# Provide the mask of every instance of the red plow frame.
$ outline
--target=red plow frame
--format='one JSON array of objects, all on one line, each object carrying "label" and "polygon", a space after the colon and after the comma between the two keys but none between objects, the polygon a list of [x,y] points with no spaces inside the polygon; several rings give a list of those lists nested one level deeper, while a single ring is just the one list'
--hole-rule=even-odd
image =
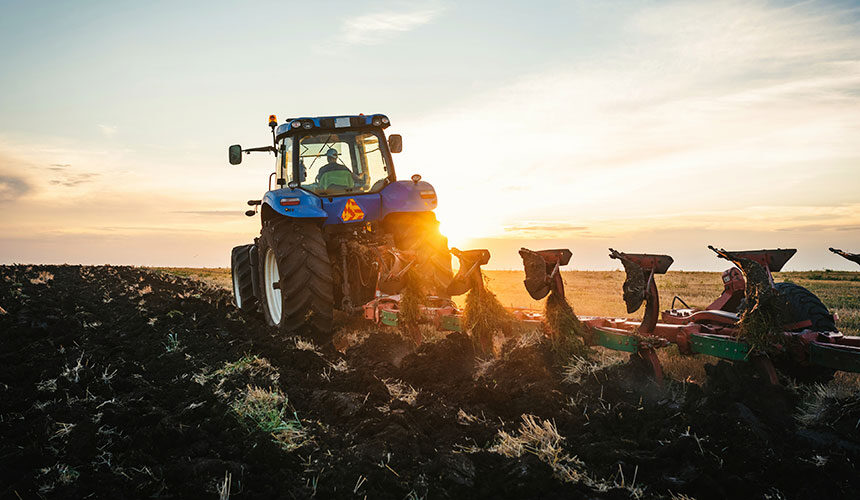
[{"label": "red plow frame", "polygon": [[[581,321],[589,327],[586,344],[627,352],[650,364],[656,383],[662,383],[663,371],[655,350],[674,343],[682,355],[703,354],[736,362],[751,362],[764,380],[772,384],[778,384],[778,378],[771,359],[765,354],[757,352],[739,336],[738,314],[720,309],[744,291],[743,277],[737,267],[723,273],[725,288],[723,295],[711,304],[707,310],[675,309],[660,312],[659,295],[654,275],[666,273],[673,260],[667,255],[645,254],[628,254],[610,249],[610,258],[621,260],[628,275],[624,285],[624,297],[630,313],[636,312],[644,301],[645,309],[642,321],[619,318],[595,317],[580,317]],[[821,332],[810,330],[811,322],[804,322],[784,326],[784,343],[775,347],[797,364],[821,366],[835,370],[860,372],[860,336],[846,336],[839,332]],[[772,285],[771,271],[778,271],[796,251],[792,249],[777,249],[736,252],[730,254],[754,261],[764,267]],[[548,258],[547,267],[557,268],[562,263],[551,261],[555,253],[533,252]],[[552,281],[554,288],[547,293],[563,293],[563,284],[560,279]],[[532,251],[523,248],[521,255]],[[528,280],[528,264],[524,260]]]}]

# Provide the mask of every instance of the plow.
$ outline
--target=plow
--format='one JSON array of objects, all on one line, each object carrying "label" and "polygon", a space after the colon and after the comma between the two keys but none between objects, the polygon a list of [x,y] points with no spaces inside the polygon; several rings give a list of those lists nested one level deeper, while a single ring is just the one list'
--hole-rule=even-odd
[{"label": "plow", "polygon": [[[779,271],[797,251],[793,249],[730,251],[708,246],[718,257],[730,261],[735,265],[722,273],[723,293],[704,309],[690,308],[680,296],[673,297],[671,309],[661,310],[659,292],[655,276],[666,273],[674,261],[669,255],[625,253],[609,248],[609,258],[621,261],[625,271],[622,293],[627,312],[632,314],[644,308],[641,320],[609,317],[579,316],[578,321],[586,327],[576,332],[549,332],[555,335],[581,335],[584,344],[629,353],[633,364],[647,366],[655,383],[662,384],[664,375],[657,350],[675,345],[681,355],[704,355],[750,367],[764,383],[779,385],[776,366],[802,381],[822,382],[832,378],[835,371],[860,372],[860,336],[843,335],[836,327],[835,318],[812,292],[792,283],[774,282],[772,273]],[[541,300],[554,295],[557,299],[566,300],[561,268],[571,263],[572,255],[569,249],[531,250],[523,248],[519,251],[525,271],[524,288],[534,300]],[[440,307],[425,307],[423,311],[429,322],[443,330],[464,331],[461,312],[452,302]],[[398,326],[398,296],[378,299],[366,306],[366,318],[385,325]],[[480,266],[489,262],[489,251],[474,250],[482,259],[460,261],[471,286],[482,286]],[[759,315],[771,315],[775,323],[769,324],[765,343],[749,338],[749,324]],[[538,310],[507,308],[514,318],[524,323],[536,324],[545,320],[544,313]]]},{"label": "plow", "polygon": [[[237,308],[249,314],[261,313],[269,324],[285,334],[308,334],[326,343],[331,340],[334,311],[360,315],[376,324],[401,327],[410,332],[416,344],[422,342],[416,326],[422,323],[447,332],[470,330],[452,297],[465,294],[497,300],[485,287],[481,267],[490,262],[489,250],[449,248],[433,212],[437,205],[436,190],[416,174],[408,180],[397,180],[392,155],[403,150],[400,135],[384,136],[390,121],[385,114],[361,115],[291,118],[281,124],[274,115],[269,117],[273,145],[246,149],[236,144],[229,149],[230,164],[239,165],[244,154],[264,151],[275,156],[275,170],[270,174],[268,190],[260,200],[248,200],[248,216],[260,215],[261,231],[253,243],[234,247],[232,254],[233,291]],[[734,264],[722,274],[723,293],[704,309],[689,307],[682,297],[674,296],[670,308],[662,311],[656,276],[666,274],[674,260],[668,255],[623,252],[610,248],[608,257],[621,263],[625,272],[622,294],[628,315],[643,309],[642,319],[576,316],[566,300],[562,270],[574,257],[570,249],[519,250],[525,272],[524,287],[531,297],[573,317],[544,331],[552,337],[576,337],[581,344],[630,353],[631,363],[647,367],[654,382],[661,384],[664,376],[657,351],[674,344],[681,355],[705,355],[752,367],[765,383],[778,384],[777,367],[798,379],[825,381],[837,370],[860,372],[860,337],[840,334],[834,317],[812,292],[792,283],[775,283],[773,277],[797,251],[793,249],[733,251],[708,246],[718,257]],[[508,320],[534,326],[548,323],[543,311],[500,306],[485,309],[506,317],[501,321],[483,321],[494,328]],[[473,342],[483,354],[491,353],[493,332],[473,335]],[[830,248],[835,253],[860,264],[860,256]],[[453,273],[452,256],[459,260],[458,272]]]}]

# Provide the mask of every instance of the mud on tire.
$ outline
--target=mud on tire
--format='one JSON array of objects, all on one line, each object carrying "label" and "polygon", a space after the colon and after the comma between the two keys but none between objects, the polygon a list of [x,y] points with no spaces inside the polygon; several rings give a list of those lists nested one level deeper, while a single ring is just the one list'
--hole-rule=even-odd
[{"label": "mud on tire", "polygon": [[251,263],[251,252],[256,250],[253,244],[238,246],[233,248],[231,258],[231,275],[233,287],[234,304],[243,312],[249,313],[257,311],[258,307],[258,298],[254,284],[258,280],[254,279]]},{"label": "mud on tire", "polygon": [[421,212],[417,213],[406,213],[390,215],[386,220],[387,230],[393,234],[397,249],[416,252],[416,259],[417,269],[430,285],[429,294],[444,297],[448,297],[447,288],[453,278],[450,253],[447,238],[440,233],[438,220],[432,212]]},{"label": "mud on tire", "polygon": [[[287,335],[308,335],[323,343],[330,338],[334,303],[331,266],[321,230],[315,223],[304,223],[276,219],[265,222],[258,241],[260,260],[259,265],[262,309],[267,323]],[[273,287],[276,282],[279,288]]]}]

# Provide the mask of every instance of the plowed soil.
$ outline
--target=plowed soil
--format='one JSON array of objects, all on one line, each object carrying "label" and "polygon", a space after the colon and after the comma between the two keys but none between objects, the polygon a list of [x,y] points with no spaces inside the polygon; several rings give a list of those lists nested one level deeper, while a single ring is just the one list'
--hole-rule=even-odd
[{"label": "plowed soil", "polygon": [[[856,498],[860,489],[860,410],[856,405],[803,425],[798,422],[801,396],[797,388],[764,387],[742,368],[723,364],[712,366],[705,386],[675,381],[657,388],[639,371],[623,364],[585,370],[567,377],[544,342],[514,339],[504,346],[500,359],[477,360],[469,337],[456,333],[417,348],[394,329],[370,326],[343,354],[329,345],[313,349],[304,341],[280,337],[256,317],[243,315],[232,306],[230,293],[199,282],[131,267],[3,266],[0,275],[0,498],[215,498],[226,473],[231,477],[230,498],[631,498]],[[304,437],[286,446],[236,412],[237,404],[250,385],[284,394]]]}]

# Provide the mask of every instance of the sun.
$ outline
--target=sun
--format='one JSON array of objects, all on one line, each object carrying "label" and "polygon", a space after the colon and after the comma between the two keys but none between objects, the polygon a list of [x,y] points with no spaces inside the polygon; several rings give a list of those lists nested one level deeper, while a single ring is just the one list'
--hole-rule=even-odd
[{"label": "sun", "polygon": [[437,218],[440,222],[440,232],[448,238],[449,247],[457,247],[463,249],[468,249],[475,245],[476,240],[495,236],[501,228],[501,224],[485,216],[486,207],[482,206],[477,202],[466,200],[458,203],[459,200],[452,200],[452,202],[436,210]]}]

